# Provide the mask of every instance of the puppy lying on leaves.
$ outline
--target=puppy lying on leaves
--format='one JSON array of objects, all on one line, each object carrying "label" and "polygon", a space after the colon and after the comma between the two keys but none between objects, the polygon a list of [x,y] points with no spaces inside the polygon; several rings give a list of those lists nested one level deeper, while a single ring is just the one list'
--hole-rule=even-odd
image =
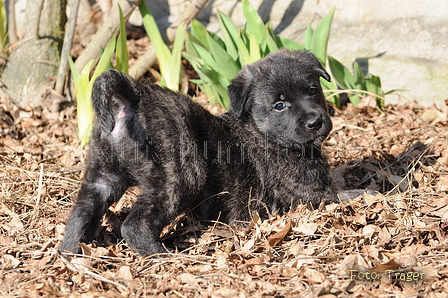
[{"label": "puppy lying on leaves", "polygon": [[93,129],[86,173],[78,198],[69,217],[61,249],[80,253],[79,242],[91,242],[101,218],[111,204],[119,199],[128,188],[138,185],[142,192],[122,226],[122,235],[132,249],[144,255],[164,252],[159,236],[163,228],[183,212],[192,212],[204,219],[228,222],[235,220],[250,220],[250,210],[256,210],[264,217],[270,212],[284,213],[300,204],[316,207],[322,202],[333,202],[337,200],[327,162],[319,147],[333,127],[318,78],[331,79],[314,55],[309,52],[281,50],[243,68],[228,88],[231,101],[231,110],[216,117],[186,96],[153,84],[145,85],[137,83],[122,73],[112,70],[105,73],[96,80],[93,90],[93,104],[97,120]]}]

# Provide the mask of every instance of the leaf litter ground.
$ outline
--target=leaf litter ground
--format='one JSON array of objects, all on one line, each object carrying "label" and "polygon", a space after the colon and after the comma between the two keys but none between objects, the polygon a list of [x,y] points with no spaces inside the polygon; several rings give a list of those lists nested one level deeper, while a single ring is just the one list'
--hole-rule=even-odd
[{"label": "leaf litter ground", "polygon": [[312,211],[302,205],[285,216],[272,215],[268,220],[260,220],[257,214],[252,213],[252,222],[231,226],[220,223],[201,222],[188,216],[180,217],[164,231],[165,245],[174,253],[152,258],[142,258],[131,251],[119,235],[120,226],[139,190],[135,188],[128,191],[121,201],[109,208],[94,244],[82,245],[84,255],[70,259],[57,251],[64,232],[67,215],[79,189],[87,151],[78,148],[73,107],[69,107],[59,113],[46,113],[35,111],[15,120],[4,110],[0,110],[2,130],[0,142],[0,297],[314,297],[444,297],[448,291],[448,132],[447,107],[429,109],[413,104],[388,106],[384,111],[370,107],[356,108],[350,107],[333,117],[334,129],[325,143],[325,151],[330,160],[337,185],[342,189],[369,188],[380,193],[321,207]]}]

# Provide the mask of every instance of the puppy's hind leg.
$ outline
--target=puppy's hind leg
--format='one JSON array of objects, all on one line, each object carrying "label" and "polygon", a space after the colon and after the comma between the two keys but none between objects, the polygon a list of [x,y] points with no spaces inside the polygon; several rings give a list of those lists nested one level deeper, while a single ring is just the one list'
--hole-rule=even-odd
[{"label": "puppy's hind leg", "polygon": [[180,212],[174,203],[160,193],[156,195],[155,191],[144,191],[134,204],[131,211],[123,223],[121,230],[122,236],[133,250],[141,255],[147,256],[149,255],[166,252],[161,243],[160,235],[164,227],[171,223]]},{"label": "puppy's hind leg", "polygon": [[135,184],[129,172],[122,156],[125,152],[120,152],[120,144],[128,139],[127,121],[132,123],[134,107],[138,104],[138,97],[135,92],[135,83],[128,77],[116,71],[109,71],[100,76],[95,82],[92,97],[97,121],[92,132],[92,137],[86,173],[76,202],[67,222],[66,232],[60,248],[61,251],[69,250],[76,253],[80,253],[79,242],[90,242],[93,238],[101,218],[111,204],[121,198],[126,189]]},{"label": "puppy's hind leg", "polygon": [[92,153],[88,166],[84,181],[81,188],[76,202],[67,221],[66,230],[60,249],[62,251],[71,251],[74,253],[81,253],[79,242],[87,243],[92,241],[100,221],[110,205],[121,197],[128,187],[132,186],[133,184],[127,175],[118,173],[115,165],[111,164],[105,165],[103,160],[93,156]]}]

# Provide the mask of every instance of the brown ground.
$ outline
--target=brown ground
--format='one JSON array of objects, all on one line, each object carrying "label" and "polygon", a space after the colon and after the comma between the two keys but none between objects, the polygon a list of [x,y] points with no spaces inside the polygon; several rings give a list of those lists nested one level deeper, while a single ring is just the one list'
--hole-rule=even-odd
[{"label": "brown ground", "polygon": [[249,227],[230,227],[220,224],[210,225],[188,218],[175,223],[167,233],[166,246],[185,251],[163,258],[142,258],[130,251],[119,235],[119,226],[138,190],[129,191],[123,200],[111,208],[95,244],[84,246],[85,256],[70,260],[57,252],[64,230],[66,217],[79,188],[86,152],[78,147],[75,131],[74,107],[70,107],[57,114],[35,112],[9,122],[8,113],[2,112],[2,135],[0,139],[0,296],[11,297],[61,296],[104,297],[288,297],[354,297],[403,296],[410,297],[443,297],[448,290],[448,194],[448,131],[447,110],[426,109],[414,104],[405,106],[389,106],[383,111],[368,107],[357,109],[351,107],[333,117],[334,129],[325,146],[340,188],[369,188],[379,190],[381,194],[330,205],[312,211],[302,207],[284,217],[273,215],[269,220],[261,221],[255,216]]},{"label": "brown ground", "polygon": [[[448,290],[448,108],[430,109],[411,104],[387,107],[383,111],[370,107],[359,109],[351,107],[333,117],[334,129],[325,145],[338,186],[343,189],[366,188],[377,190],[382,193],[309,210],[303,206],[283,217],[275,216],[261,222],[254,213],[252,223],[238,227],[199,222],[191,218],[181,219],[166,231],[166,246],[183,252],[159,258],[143,258],[130,251],[119,235],[119,227],[138,191],[134,189],[128,192],[120,202],[110,208],[94,244],[83,245],[84,255],[71,260],[57,252],[65,227],[66,217],[79,188],[87,151],[77,148],[75,108],[70,106],[57,114],[37,110],[12,118],[7,108],[0,106],[0,297],[75,297],[337,297],[445,297]],[[131,59],[135,59],[149,44],[144,37],[136,42],[130,42]],[[72,52],[83,50],[81,45],[75,44]]]}]

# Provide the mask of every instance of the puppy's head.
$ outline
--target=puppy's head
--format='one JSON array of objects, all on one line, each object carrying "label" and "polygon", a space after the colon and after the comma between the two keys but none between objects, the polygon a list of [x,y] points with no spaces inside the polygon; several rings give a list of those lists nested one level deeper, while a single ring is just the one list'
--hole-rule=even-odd
[{"label": "puppy's head", "polygon": [[320,76],[329,81],[330,77],[313,54],[307,51],[298,51],[280,50],[250,65],[245,66],[232,82],[228,89],[231,101],[231,111],[237,117],[243,119],[252,119],[260,132],[286,145],[299,144],[312,145],[319,145],[328,135],[332,128],[332,124],[327,112],[327,104],[320,85]]}]

